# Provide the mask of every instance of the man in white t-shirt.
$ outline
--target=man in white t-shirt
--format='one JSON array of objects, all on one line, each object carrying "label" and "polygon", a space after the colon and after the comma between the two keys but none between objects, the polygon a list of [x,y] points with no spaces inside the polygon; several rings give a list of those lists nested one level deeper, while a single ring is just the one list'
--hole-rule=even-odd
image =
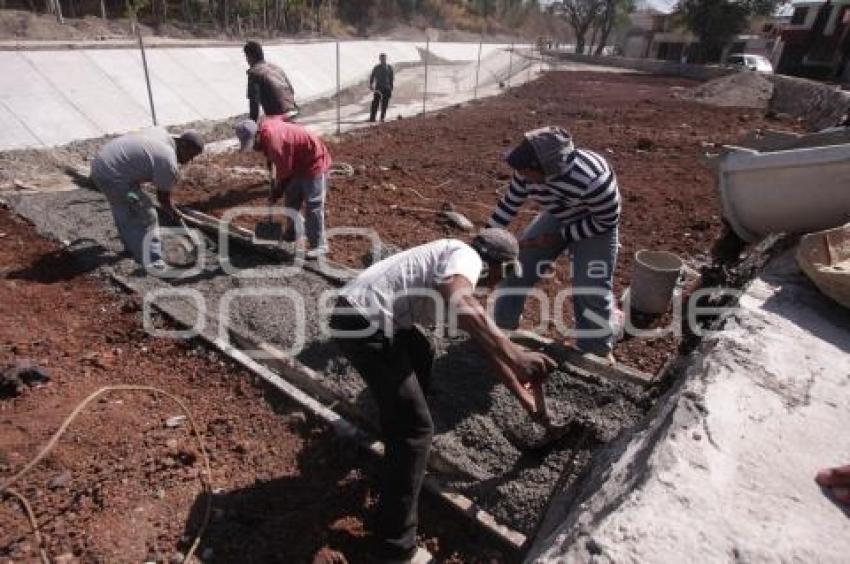
[{"label": "man in white t-shirt", "polygon": [[[152,266],[155,272],[165,270],[157,214],[153,202],[141,189],[141,183],[151,182],[156,189],[157,198],[164,212],[170,215],[175,214],[171,201],[171,191],[178,177],[179,165],[188,163],[203,151],[204,144],[199,134],[193,131],[186,132],[175,138],[162,127],[154,127],[121,136],[110,141],[99,150],[91,164],[91,177],[97,187],[107,199],[125,249],[139,264]],[[148,250],[144,250],[144,239],[151,232]]]},{"label": "man in white t-shirt", "polygon": [[443,239],[403,251],[371,266],[343,288],[330,321],[334,339],[365,380],[379,407],[381,427],[386,447],[384,476],[374,533],[377,541],[375,560],[408,562],[416,550],[417,506],[433,433],[433,424],[426,400],[434,354],[434,345],[422,328],[456,322],[481,349],[499,378],[517,398],[523,407],[537,420],[545,417],[543,408],[537,405],[530,387],[539,386],[556,364],[546,355],[525,350],[509,340],[488,316],[474,296],[476,284],[491,288],[500,281],[505,270],[515,265],[519,250],[516,239],[504,229],[490,228],[479,233],[469,245],[459,240]]}]

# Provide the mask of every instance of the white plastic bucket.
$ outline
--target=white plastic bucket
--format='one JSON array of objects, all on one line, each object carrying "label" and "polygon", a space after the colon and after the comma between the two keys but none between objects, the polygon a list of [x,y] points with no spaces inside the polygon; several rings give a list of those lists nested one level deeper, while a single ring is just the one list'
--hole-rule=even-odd
[{"label": "white plastic bucket", "polygon": [[635,255],[635,259],[629,295],[631,309],[650,314],[663,314],[668,310],[676,285],[680,278],[684,262],[676,255],[670,252],[660,251],[639,250]]}]

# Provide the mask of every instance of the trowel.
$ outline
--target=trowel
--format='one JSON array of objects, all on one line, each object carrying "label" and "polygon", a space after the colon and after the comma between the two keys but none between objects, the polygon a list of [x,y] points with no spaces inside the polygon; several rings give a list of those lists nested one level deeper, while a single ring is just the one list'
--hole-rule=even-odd
[{"label": "trowel", "polygon": [[[282,222],[274,221],[271,202],[268,207],[268,217],[264,220],[257,223],[255,227],[253,242],[260,245],[271,245],[275,246],[279,245],[283,238],[283,227]],[[274,192],[275,180],[274,168],[272,163],[268,161],[267,166],[269,174],[269,199],[270,203]]]}]

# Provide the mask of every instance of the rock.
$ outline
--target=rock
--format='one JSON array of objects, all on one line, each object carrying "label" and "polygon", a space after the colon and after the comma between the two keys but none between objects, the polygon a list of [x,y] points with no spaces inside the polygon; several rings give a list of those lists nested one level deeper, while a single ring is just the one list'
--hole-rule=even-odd
[{"label": "rock", "polygon": [[19,359],[12,364],[6,367],[0,374],[0,397],[12,397],[20,395],[23,391],[25,386],[33,387],[44,384],[50,380],[49,374],[42,368],[33,361],[29,359]]},{"label": "rock", "polygon": [[170,428],[175,428],[181,426],[186,421],[187,417],[184,415],[177,415],[168,418],[165,422],[165,427]]},{"label": "rock", "polygon": [[184,554],[178,551],[172,554],[169,558],[169,564],[182,564],[185,558]]},{"label": "rock", "polygon": [[80,561],[71,553],[64,553],[54,557],[52,561],[55,564],[75,564]]},{"label": "rock", "polygon": [[441,211],[440,216],[446,219],[450,224],[459,229],[469,232],[474,229],[474,225],[467,217],[460,213],[455,211]]},{"label": "rock", "polygon": [[70,482],[72,475],[70,471],[67,470],[53,477],[48,483],[48,488],[52,490],[63,488]]}]

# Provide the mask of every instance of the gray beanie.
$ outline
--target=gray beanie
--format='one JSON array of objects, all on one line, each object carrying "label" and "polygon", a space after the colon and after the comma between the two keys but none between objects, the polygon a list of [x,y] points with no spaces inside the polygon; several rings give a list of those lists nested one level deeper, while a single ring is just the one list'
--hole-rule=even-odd
[{"label": "gray beanie", "polygon": [[498,228],[485,228],[476,235],[471,242],[471,245],[485,262],[505,264],[516,261],[519,254],[519,246],[515,237],[509,232],[504,229]]},{"label": "gray beanie", "polygon": [[532,147],[542,170],[547,177],[555,176],[561,173],[562,163],[575,149],[572,137],[565,129],[557,126],[548,126],[526,132],[524,136]]}]

